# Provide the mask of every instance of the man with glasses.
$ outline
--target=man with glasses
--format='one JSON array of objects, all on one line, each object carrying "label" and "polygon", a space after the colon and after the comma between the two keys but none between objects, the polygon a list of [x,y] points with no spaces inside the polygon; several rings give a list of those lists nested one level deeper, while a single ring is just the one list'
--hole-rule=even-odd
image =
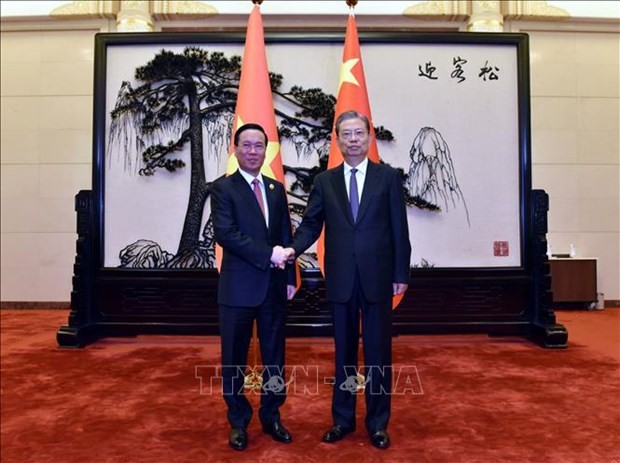
[{"label": "man with glasses", "polygon": [[286,390],[283,380],[285,349],[285,322],[287,299],[291,299],[295,293],[295,274],[293,266],[286,267],[284,248],[291,240],[291,226],[285,189],[281,183],[260,173],[265,158],[268,136],[259,124],[245,124],[236,131],[233,141],[239,168],[236,172],[215,182],[211,191],[211,205],[215,239],[223,251],[218,287],[219,318],[221,341],[223,396],[228,408],[227,418],[231,426],[229,445],[236,450],[244,450],[248,443],[247,427],[252,415],[252,408],[244,393],[244,375],[254,323],[256,319],[263,369],[263,388],[259,413],[263,431],[279,442],[289,443],[293,440],[290,433],[281,423],[279,409],[286,399]]},{"label": "man with glasses", "polygon": [[299,256],[317,240],[324,225],[325,229],[324,273],[327,299],[332,306],[335,347],[336,380],[333,391],[332,406],[333,426],[323,435],[323,441],[329,443],[337,442],[355,430],[355,414],[357,385],[357,357],[359,341],[359,321],[361,316],[364,361],[366,412],[365,423],[372,445],[385,450],[390,444],[387,428],[391,410],[391,344],[392,296],[406,292],[409,276],[411,251],[403,190],[399,173],[389,166],[372,162],[366,157],[371,137],[369,120],[363,115],[354,111],[346,111],[339,116],[335,124],[337,140],[345,162],[316,176],[303,219],[295,233],[293,243],[286,250],[289,256]]}]

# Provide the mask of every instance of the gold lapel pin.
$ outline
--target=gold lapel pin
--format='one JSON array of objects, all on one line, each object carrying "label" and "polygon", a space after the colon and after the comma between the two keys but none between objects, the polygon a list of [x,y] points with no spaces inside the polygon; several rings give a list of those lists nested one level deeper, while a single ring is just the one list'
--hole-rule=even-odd
[{"label": "gold lapel pin", "polygon": [[274,189],[274,185],[273,184],[269,184],[269,189],[273,190]]}]

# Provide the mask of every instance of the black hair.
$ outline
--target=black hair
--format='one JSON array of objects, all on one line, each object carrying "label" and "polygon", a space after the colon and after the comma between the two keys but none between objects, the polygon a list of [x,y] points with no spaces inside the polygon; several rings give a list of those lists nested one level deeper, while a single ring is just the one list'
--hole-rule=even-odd
[{"label": "black hair", "polygon": [[240,136],[244,131],[249,130],[257,130],[264,134],[265,142],[266,147],[268,143],[268,137],[265,131],[261,125],[254,123],[247,123],[237,128],[237,130],[235,133],[233,141],[235,147],[238,146]]}]

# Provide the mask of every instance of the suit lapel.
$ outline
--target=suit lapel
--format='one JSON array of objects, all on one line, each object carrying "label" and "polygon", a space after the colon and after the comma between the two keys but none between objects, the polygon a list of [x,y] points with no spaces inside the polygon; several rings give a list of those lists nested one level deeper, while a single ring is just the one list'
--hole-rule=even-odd
[{"label": "suit lapel", "polygon": [[251,187],[248,183],[237,170],[231,177],[236,185],[236,190],[246,203],[247,203],[249,211],[253,211],[253,214],[256,214],[265,225],[266,227],[264,216],[261,210],[257,200]]},{"label": "suit lapel", "polygon": [[331,170],[331,180],[336,196],[338,203],[340,203],[344,215],[353,226],[354,224],[352,214],[344,178],[344,164],[341,164]]},{"label": "suit lapel", "polygon": [[274,222],[276,218],[276,213],[277,209],[276,205],[278,200],[274,180],[270,178],[263,175],[263,179],[266,193],[267,201],[267,205],[269,213],[269,230],[274,230]]}]

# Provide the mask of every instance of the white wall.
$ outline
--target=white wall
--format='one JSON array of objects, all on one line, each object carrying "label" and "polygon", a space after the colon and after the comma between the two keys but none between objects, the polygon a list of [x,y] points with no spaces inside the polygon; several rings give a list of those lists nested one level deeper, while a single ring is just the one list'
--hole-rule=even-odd
[{"label": "white wall", "polygon": [[598,290],[608,299],[620,300],[620,80],[620,36],[615,33],[529,31],[531,55],[532,133],[533,187],[545,189],[550,196],[549,229],[548,238],[554,253],[568,253],[570,243],[575,245],[578,257],[597,257]]},{"label": "white wall", "polygon": [[[93,37],[98,30],[33,30],[1,32],[1,236],[0,301],[69,301],[76,239],[75,228],[74,195],[81,189],[91,189],[91,153]],[[569,243],[575,243],[579,255],[598,258],[598,286],[607,299],[620,299],[620,257],[619,38],[617,33],[572,32],[560,31],[531,31],[532,101],[533,185],[550,193],[549,239],[555,252],[568,252]]]},{"label": "white wall", "polygon": [[1,241],[1,301],[69,301],[76,239],[75,228],[74,195],[81,189],[91,189],[91,139],[93,60],[93,30],[70,31],[2,32],[1,37]]}]

